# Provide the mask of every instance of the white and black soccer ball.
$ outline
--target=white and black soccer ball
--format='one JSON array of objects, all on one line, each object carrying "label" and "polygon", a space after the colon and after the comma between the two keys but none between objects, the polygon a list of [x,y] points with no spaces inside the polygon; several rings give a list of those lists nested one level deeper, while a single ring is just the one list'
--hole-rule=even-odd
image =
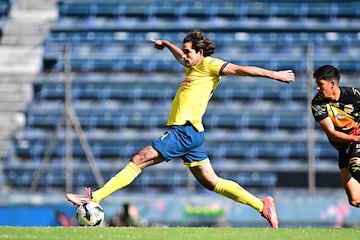
[{"label": "white and black soccer ball", "polygon": [[104,220],[104,211],[101,205],[97,203],[93,202],[88,202],[90,203],[85,203],[79,206],[76,212],[76,218],[79,225],[84,226],[98,226],[102,224]]}]

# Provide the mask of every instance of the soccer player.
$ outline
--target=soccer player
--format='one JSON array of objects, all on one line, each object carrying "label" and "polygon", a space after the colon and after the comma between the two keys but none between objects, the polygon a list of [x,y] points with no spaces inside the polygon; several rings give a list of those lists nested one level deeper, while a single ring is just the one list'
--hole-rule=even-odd
[{"label": "soccer player", "polygon": [[234,181],[223,179],[216,174],[205,151],[204,142],[204,128],[202,122],[202,118],[206,110],[208,103],[220,80],[221,76],[230,75],[261,77],[268,78],[288,84],[296,78],[292,70],[273,71],[253,66],[242,66],[230,63],[210,56],[215,52],[215,45],[204,33],[194,29],[183,39],[182,49],[167,40],[151,40],[155,48],[160,50],[167,48],[179,63],[185,67],[185,76],[173,100],[167,123],[168,129],[160,138],[153,141],[150,145],[145,147],[133,156],[127,165],[99,189],[91,193],[89,188],[86,188],[86,194],[66,194],[67,199],[75,205],[90,201],[99,202],[114,192],[128,185],[147,167],[164,161],[168,161],[180,157],[199,183],[209,190],[218,193],[235,201],[250,206],[260,213],[268,222],[272,228],[278,228],[278,220],[273,198],[270,196],[260,199],[250,193]]},{"label": "soccer player", "polygon": [[360,207],[360,135],[359,123],[360,119],[360,89],[352,87],[347,87],[339,86],[340,74],[338,69],[330,65],[325,65],[320,67],[314,72],[313,76],[316,82],[318,92],[314,97],[312,101],[312,111],[314,118],[320,125],[322,129],[326,134],[329,141],[338,151],[338,166],[340,171],[342,182],[350,204],[355,207]]}]

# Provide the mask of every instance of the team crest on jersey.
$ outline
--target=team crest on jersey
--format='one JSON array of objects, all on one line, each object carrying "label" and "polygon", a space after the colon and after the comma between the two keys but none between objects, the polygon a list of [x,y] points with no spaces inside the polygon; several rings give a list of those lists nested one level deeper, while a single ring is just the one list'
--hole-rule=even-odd
[{"label": "team crest on jersey", "polygon": [[338,107],[340,107],[340,103],[336,102],[331,102],[328,104],[332,107],[340,108]]},{"label": "team crest on jersey", "polygon": [[352,104],[348,104],[344,106],[344,112],[348,113],[349,114],[353,112],[354,110],[354,106]]}]

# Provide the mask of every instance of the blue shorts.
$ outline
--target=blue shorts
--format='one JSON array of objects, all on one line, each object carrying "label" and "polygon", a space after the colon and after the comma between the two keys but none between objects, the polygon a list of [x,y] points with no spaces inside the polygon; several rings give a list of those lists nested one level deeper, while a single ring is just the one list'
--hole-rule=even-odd
[{"label": "blue shorts", "polygon": [[201,165],[204,161],[208,161],[208,157],[205,151],[204,144],[205,132],[198,132],[192,125],[188,124],[181,126],[171,126],[168,131],[163,134],[160,138],[153,141],[151,145],[164,157],[165,161],[169,161],[175,158],[179,158],[183,159],[185,166],[191,167]]}]

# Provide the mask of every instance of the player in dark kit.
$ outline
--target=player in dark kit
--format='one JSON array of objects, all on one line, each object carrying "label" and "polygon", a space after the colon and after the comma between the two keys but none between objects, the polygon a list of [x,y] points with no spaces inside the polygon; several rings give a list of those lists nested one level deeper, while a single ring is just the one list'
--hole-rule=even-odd
[{"label": "player in dark kit", "polygon": [[313,76],[316,82],[318,92],[312,100],[312,110],[314,118],[320,125],[322,129],[326,134],[330,142],[338,151],[338,163],[344,188],[348,197],[350,205],[356,207],[360,207],[360,134],[360,89],[353,87],[347,87],[339,86],[340,74],[336,67],[329,65],[325,65],[318,68],[315,72]]}]

